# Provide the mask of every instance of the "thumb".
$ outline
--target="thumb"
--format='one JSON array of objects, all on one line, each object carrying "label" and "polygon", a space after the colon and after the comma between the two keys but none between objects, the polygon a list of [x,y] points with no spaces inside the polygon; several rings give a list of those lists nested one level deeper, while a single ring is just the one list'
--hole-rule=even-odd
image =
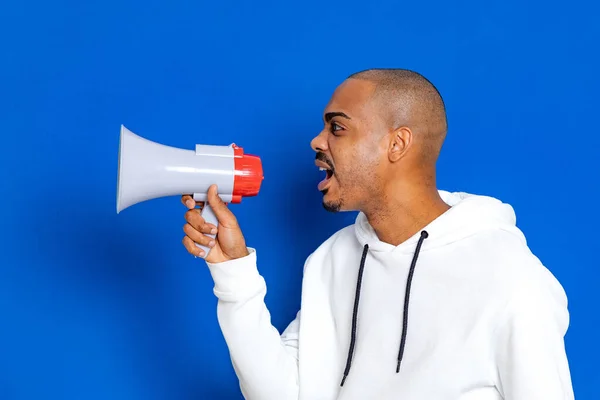
[{"label": "thumb", "polygon": [[237,220],[233,214],[222,200],[218,195],[217,189],[217,185],[212,184],[209,188],[208,192],[207,197],[208,202],[219,222],[222,226],[231,228],[237,224]]}]

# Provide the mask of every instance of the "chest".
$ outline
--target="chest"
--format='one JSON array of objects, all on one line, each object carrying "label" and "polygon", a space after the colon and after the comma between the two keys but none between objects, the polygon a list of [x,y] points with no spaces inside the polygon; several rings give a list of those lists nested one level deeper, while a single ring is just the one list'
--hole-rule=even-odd
[{"label": "chest", "polygon": [[[351,371],[346,384],[340,391],[340,399],[351,399],[360,397],[344,397],[344,393],[380,394],[376,398],[387,399],[386,393],[402,393],[404,398],[461,398],[478,394],[477,399],[496,399],[497,393],[494,387],[492,336],[494,313],[488,288],[450,269],[454,260],[449,256],[443,264],[434,264],[424,255],[415,269],[407,298],[407,293],[411,256],[390,260],[366,259],[355,312],[354,307],[357,295],[357,286],[360,258],[348,259],[331,267],[325,304],[333,320],[335,343],[338,365],[344,365],[348,354],[352,330],[352,320],[355,313],[356,323],[355,340]],[[406,329],[406,340],[400,373],[396,373],[396,369],[402,334]]]}]

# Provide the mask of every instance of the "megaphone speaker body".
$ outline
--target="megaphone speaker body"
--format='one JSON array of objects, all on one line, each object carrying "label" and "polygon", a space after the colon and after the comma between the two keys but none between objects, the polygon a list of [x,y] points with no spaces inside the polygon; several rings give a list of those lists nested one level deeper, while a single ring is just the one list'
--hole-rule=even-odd
[{"label": "megaphone speaker body", "polygon": [[[205,145],[196,144],[194,151],[172,147],[153,142],[135,134],[123,126],[121,128],[118,163],[117,194],[117,213],[137,203],[156,198],[177,195],[192,194],[195,201],[206,201],[206,195],[209,187],[214,184],[218,185],[220,199],[228,203],[238,203],[245,197],[257,195],[264,177],[260,157],[244,154],[243,149],[234,144],[227,146]],[[218,220],[206,203],[201,213],[207,222],[218,225]],[[207,255],[210,249],[198,245]]]}]

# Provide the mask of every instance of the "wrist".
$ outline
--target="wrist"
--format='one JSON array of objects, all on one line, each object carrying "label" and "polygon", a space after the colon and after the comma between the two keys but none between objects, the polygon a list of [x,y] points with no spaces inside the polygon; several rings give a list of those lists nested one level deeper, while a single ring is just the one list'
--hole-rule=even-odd
[{"label": "wrist", "polygon": [[242,247],[236,248],[235,250],[230,253],[226,253],[224,254],[226,257],[226,261],[232,261],[241,258],[247,257],[250,253],[246,245]]}]

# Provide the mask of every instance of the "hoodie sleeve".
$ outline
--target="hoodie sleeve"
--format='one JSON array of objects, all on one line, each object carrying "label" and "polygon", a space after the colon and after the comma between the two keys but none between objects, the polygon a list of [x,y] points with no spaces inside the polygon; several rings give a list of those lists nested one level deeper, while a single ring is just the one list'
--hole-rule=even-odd
[{"label": "hoodie sleeve", "polygon": [[300,320],[300,311],[281,336],[276,328],[272,326],[270,314],[265,304],[266,286],[264,278],[258,273],[255,249],[249,248],[250,253],[247,257],[216,264],[207,263],[215,284],[213,292],[218,299],[217,310],[218,320],[230,353],[233,366],[240,383],[240,388],[246,400],[297,400],[299,391],[298,382],[298,335]]},{"label": "hoodie sleeve", "polygon": [[567,299],[561,285],[547,271],[543,276],[520,284],[509,305],[497,331],[496,353],[500,392],[505,400],[530,400],[534,399],[555,400],[573,400],[574,396],[564,339],[569,323],[569,313],[567,309]]}]

